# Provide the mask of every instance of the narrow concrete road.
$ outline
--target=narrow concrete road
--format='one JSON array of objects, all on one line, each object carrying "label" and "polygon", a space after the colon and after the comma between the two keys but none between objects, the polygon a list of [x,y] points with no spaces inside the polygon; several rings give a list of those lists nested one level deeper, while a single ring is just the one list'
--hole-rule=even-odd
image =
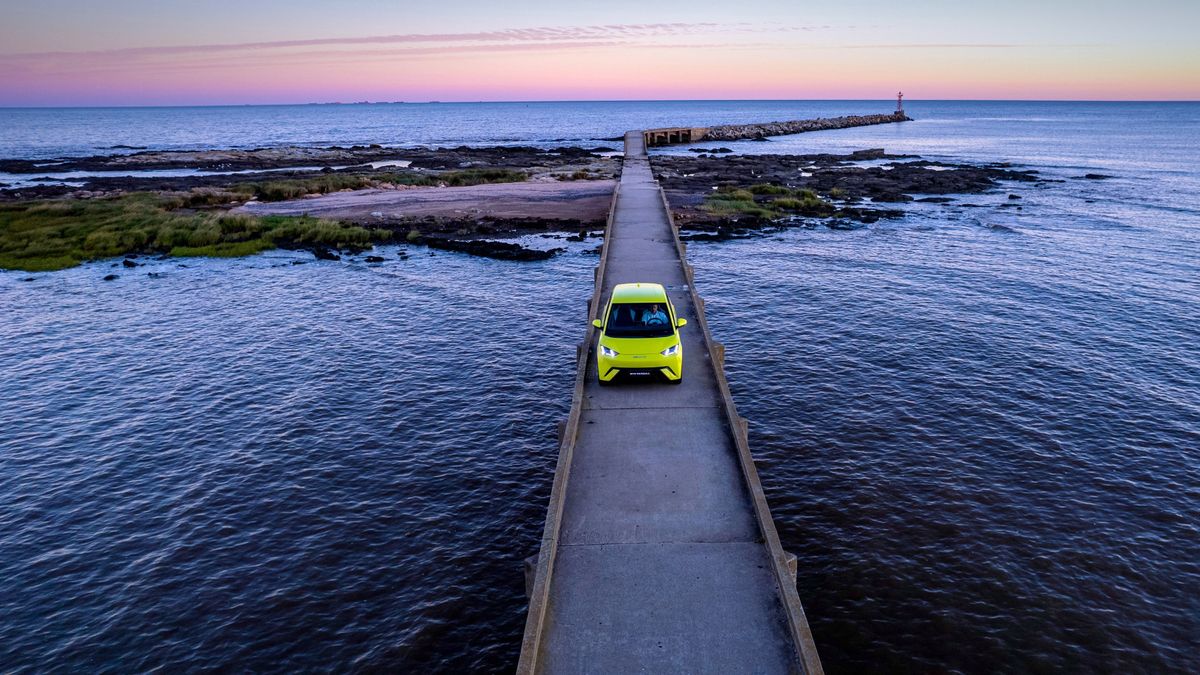
[{"label": "narrow concrete road", "polygon": [[604,301],[615,284],[630,282],[664,283],[680,316],[690,320],[682,331],[685,359],[682,385],[650,383],[599,388],[595,375],[593,336],[578,407],[577,433],[563,445],[568,459],[561,458],[531,601],[520,671],[555,673],[759,673],[820,672],[820,668],[794,588],[780,586],[777,568],[783,558],[771,523],[767,539],[760,519],[766,508],[755,473],[746,474],[724,402],[727,391],[717,376],[659,185],[653,178],[640,132],[626,136],[626,158],[606,243],[606,261],[600,282]]}]

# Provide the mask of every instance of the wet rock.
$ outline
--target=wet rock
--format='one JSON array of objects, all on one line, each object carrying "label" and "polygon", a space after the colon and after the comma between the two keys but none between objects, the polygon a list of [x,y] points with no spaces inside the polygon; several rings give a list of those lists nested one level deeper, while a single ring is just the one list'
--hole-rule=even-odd
[{"label": "wet rock", "polygon": [[366,256],[364,259],[365,262],[370,263],[381,263],[385,261],[385,257],[373,255],[371,256]]},{"label": "wet rock", "polygon": [[34,277],[25,277],[20,280],[23,282],[31,282],[36,280],[36,278]]},{"label": "wet rock", "polygon": [[130,259],[126,258],[127,259],[122,260],[122,265],[126,268],[134,268],[139,266],[138,263]]},{"label": "wet rock", "polygon": [[1102,174],[1092,173],[1088,173],[1083,176],[1084,179],[1093,180],[1104,180],[1114,178],[1114,176]]},{"label": "wet rock", "polygon": [[165,276],[163,273],[157,272],[148,272],[147,275],[150,278],[159,279],[157,278],[162,278]]},{"label": "wet rock", "polygon": [[1008,194],[1007,198],[1010,200],[1018,200],[1022,199],[1022,197],[1018,195],[1014,194]]},{"label": "wet rock", "polygon": [[110,281],[115,280],[119,278],[119,275],[115,274],[109,274],[103,277],[104,282],[105,281]]},{"label": "wet rock", "polygon": [[917,199],[916,202],[923,203],[930,203],[941,204],[950,203],[954,201],[954,199],[946,197],[927,197],[925,198]]},{"label": "wet rock", "polygon": [[833,219],[824,223],[829,229],[847,231],[864,228],[864,225],[850,220],[842,219]]},{"label": "wet rock", "polygon": [[529,249],[514,243],[488,240],[463,240],[435,238],[425,238],[424,243],[432,248],[465,253],[477,256],[506,260],[521,261],[531,261],[546,260],[565,250],[561,248],[546,250]]},{"label": "wet rock", "polygon": [[313,246],[311,251],[317,260],[327,260],[331,261],[340,260],[340,256],[324,246]]},{"label": "wet rock", "polygon": [[859,160],[857,161],[868,160],[885,159],[887,156],[883,148],[873,148],[850,152],[849,157],[853,160]]}]

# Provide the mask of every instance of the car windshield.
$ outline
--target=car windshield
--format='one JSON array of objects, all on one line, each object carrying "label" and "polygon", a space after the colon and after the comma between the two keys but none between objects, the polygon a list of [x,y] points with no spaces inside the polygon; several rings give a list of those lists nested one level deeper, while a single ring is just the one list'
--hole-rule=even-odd
[{"label": "car windshield", "polygon": [[612,337],[665,337],[673,334],[673,328],[669,311],[665,303],[613,303],[605,327],[605,334]]}]

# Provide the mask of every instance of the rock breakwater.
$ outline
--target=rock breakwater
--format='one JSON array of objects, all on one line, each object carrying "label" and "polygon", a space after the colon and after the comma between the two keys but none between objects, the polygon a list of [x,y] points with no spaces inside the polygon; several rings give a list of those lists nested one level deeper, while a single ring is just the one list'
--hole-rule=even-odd
[{"label": "rock breakwater", "polygon": [[809,132],[884,124],[908,121],[912,119],[902,112],[889,114],[861,115],[749,124],[736,124],[707,127],[673,128],[654,129],[643,132],[648,146],[657,146],[705,141],[727,141],[765,138],[771,136],[788,135]]}]

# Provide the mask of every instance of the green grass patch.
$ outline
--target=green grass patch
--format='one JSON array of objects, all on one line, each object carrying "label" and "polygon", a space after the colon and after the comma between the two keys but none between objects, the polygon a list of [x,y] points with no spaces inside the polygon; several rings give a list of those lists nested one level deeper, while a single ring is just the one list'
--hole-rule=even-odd
[{"label": "green grass patch", "polygon": [[449,186],[466,186],[490,183],[524,182],[528,177],[527,173],[506,169],[465,169],[467,170],[455,171],[441,174],[435,177],[438,182],[442,182]]},{"label": "green grass patch", "polygon": [[190,201],[188,196],[136,193],[109,199],[20,202],[0,204],[0,268],[34,271],[47,271],[71,267],[89,260],[117,257],[130,253],[161,253],[178,256],[242,256],[274,248],[300,248],[317,245],[339,248],[364,247],[391,237],[387,230],[371,230],[308,217],[255,216],[217,211],[195,212],[180,209]]},{"label": "green grass patch", "polygon": [[489,183],[522,182],[528,178],[527,173],[505,169],[467,169],[436,174],[411,172],[365,175],[329,174],[310,178],[294,179],[242,184],[233,188],[240,194],[266,202],[294,199],[313,194],[324,194],[345,190],[356,190],[378,187],[382,184],[414,186],[468,186]]},{"label": "green grass patch", "polygon": [[723,188],[706,197],[703,209],[712,215],[726,217],[743,215],[767,219],[777,218],[780,213],[756,203],[754,193],[744,189]]},{"label": "green grass patch", "polygon": [[312,178],[285,180],[243,184],[236,187],[237,191],[262,201],[280,201],[302,197],[311,194],[323,194],[348,189],[362,189],[375,186],[377,182],[365,176],[330,174]]},{"label": "green grass patch", "polygon": [[168,254],[175,257],[239,257],[251,255],[275,248],[274,244],[264,239],[257,239],[249,241],[222,243],[199,247],[179,246],[172,248]]},{"label": "green grass patch", "polygon": [[748,189],[752,194],[759,195],[790,195],[792,191],[788,188],[782,185],[761,183],[761,184],[752,185]]},{"label": "green grass patch", "polygon": [[772,207],[781,211],[803,215],[816,216],[831,216],[835,209],[831,203],[822,199],[812,190],[804,189],[795,192],[796,197],[782,197],[774,199],[771,203]]}]

